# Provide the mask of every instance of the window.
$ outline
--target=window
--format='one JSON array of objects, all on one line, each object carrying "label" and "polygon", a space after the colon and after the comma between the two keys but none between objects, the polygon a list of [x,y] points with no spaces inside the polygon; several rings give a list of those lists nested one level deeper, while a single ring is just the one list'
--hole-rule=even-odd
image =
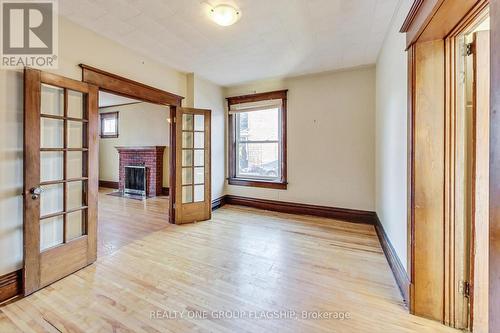
[{"label": "window", "polygon": [[100,137],[103,138],[118,138],[118,131],[119,127],[118,120],[118,112],[112,112],[108,113],[101,113],[100,116]]},{"label": "window", "polygon": [[236,185],[274,188],[279,189],[286,189],[286,102],[287,90],[274,92],[228,98],[229,111],[230,159],[229,157],[230,171],[229,184]]}]

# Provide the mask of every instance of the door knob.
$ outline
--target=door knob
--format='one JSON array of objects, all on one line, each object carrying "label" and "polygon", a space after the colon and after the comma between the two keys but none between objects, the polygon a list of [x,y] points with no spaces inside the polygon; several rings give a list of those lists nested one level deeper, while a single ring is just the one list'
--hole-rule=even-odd
[{"label": "door knob", "polygon": [[39,187],[34,187],[30,189],[30,193],[33,200],[34,200],[38,199],[41,194],[44,191]]}]

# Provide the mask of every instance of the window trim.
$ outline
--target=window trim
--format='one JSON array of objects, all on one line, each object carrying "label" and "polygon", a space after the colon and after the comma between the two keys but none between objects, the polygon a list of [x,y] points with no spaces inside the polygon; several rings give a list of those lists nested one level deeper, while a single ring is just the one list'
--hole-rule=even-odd
[{"label": "window trim", "polygon": [[282,100],[281,112],[280,117],[281,121],[280,136],[281,145],[280,154],[281,178],[277,181],[271,181],[263,179],[237,177],[236,162],[236,117],[230,113],[228,116],[228,152],[229,172],[228,183],[231,185],[256,187],[286,190],[288,185],[287,178],[287,125],[287,94],[288,90],[282,90],[248,95],[231,97],[227,98],[228,106],[229,110],[232,105],[246,103],[278,99]]},{"label": "window trim", "polygon": [[[100,113],[100,128],[99,130],[100,134],[100,138],[118,138],[119,136],[119,111],[116,111],[112,112]],[[103,123],[105,119],[109,119],[110,118],[115,118],[116,120],[116,134],[103,134]]]}]

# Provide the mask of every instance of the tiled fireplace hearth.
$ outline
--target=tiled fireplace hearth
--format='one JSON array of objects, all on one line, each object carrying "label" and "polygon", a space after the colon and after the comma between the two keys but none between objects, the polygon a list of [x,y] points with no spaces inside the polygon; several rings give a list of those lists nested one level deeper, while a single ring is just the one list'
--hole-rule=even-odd
[{"label": "tiled fireplace hearth", "polygon": [[120,191],[124,191],[125,187],[125,167],[130,166],[146,166],[146,195],[151,196],[161,195],[162,191],[163,175],[163,159],[165,146],[136,146],[134,147],[116,147],[119,153],[119,187]]}]

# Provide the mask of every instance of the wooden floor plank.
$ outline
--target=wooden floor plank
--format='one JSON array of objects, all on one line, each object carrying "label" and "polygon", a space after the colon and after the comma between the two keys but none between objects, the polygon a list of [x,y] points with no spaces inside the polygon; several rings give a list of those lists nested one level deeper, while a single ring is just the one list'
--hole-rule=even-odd
[{"label": "wooden floor plank", "polygon": [[[140,201],[105,195],[110,191],[101,190],[99,197],[99,257],[96,263],[32,295],[0,308],[0,332],[286,332],[458,332],[436,322],[408,315],[372,225],[349,223],[316,217],[291,215],[235,206],[226,206],[214,212],[212,221],[178,226],[167,224],[168,197],[161,197]],[[342,320],[302,318],[301,311],[350,313],[350,318]],[[296,311],[298,317],[290,319],[255,319],[249,315],[271,315],[273,311]],[[216,318],[221,310],[248,317],[242,318]],[[151,319],[151,313],[161,314],[163,318]],[[212,316],[207,318],[193,318],[194,314]]]}]

